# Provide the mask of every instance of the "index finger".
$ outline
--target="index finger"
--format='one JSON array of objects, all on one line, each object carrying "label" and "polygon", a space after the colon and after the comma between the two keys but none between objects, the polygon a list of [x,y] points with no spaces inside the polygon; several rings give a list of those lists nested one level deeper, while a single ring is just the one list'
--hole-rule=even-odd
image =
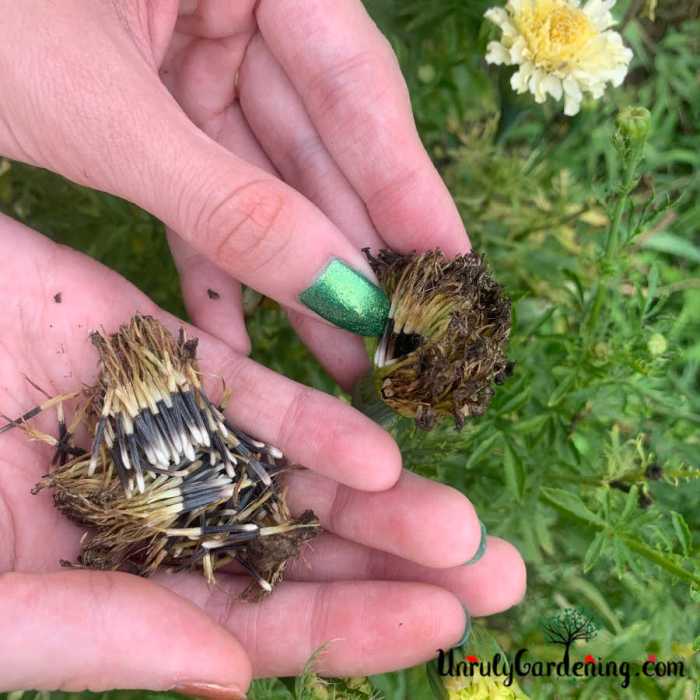
[{"label": "index finger", "polygon": [[[246,357],[233,353],[222,344],[205,337],[200,338],[203,371],[210,376],[208,382],[216,390],[217,377],[223,377],[233,393],[227,413],[235,425],[256,438],[280,448],[291,461],[360,491],[385,491],[396,483],[401,473],[401,457],[397,445],[386,431],[355,409],[334,397],[280,376]],[[193,328],[192,335],[200,335]]]},{"label": "index finger", "polygon": [[414,123],[408,92],[395,56],[388,42],[375,25],[358,0],[334,0],[332,6],[325,0],[262,0],[257,11],[258,24],[267,44],[297,89],[322,140],[366,205],[374,224],[386,242],[399,251],[422,250],[439,246],[448,255],[468,252],[469,241],[454,202],[422,145]]}]

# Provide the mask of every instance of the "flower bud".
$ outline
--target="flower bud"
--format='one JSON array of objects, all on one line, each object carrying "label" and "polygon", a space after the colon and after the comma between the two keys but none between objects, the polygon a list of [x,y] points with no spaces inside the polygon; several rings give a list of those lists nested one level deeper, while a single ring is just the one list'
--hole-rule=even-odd
[{"label": "flower bud", "polygon": [[648,109],[641,107],[629,107],[624,109],[618,114],[617,121],[617,130],[614,137],[614,141],[617,147],[624,153],[631,152],[643,148],[651,130],[651,115]]},{"label": "flower bud", "polygon": [[651,355],[655,357],[662,356],[668,349],[668,342],[664,335],[659,333],[654,333],[649,339],[647,343],[647,347]]}]

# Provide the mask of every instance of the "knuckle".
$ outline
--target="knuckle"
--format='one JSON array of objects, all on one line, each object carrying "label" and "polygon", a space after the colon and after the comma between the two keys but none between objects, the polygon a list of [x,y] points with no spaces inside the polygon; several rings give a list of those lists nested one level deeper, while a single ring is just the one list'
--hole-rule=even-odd
[{"label": "knuckle", "polygon": [[[305,434],[303,427],[307,422],[305,417],[309,406],[311,402],[312,390],[303,386],[298,386],[285,411],[279,427],[277,441],[280,447],[291,446],[298,444],[302,445],[305,443],[297,439],[297,437]],[[304,440],[308,442],[308,436]]]},{"label": "knuckle", "polygon": [[[232,388],[237,392],[243,394],[249,391],[254,392],[255,387],[246,376],[246,364],[245,359],[238,353],[227,350],[222,357],[218,358],[215,364],[217,371],[217,376],[223,378],[226,386]],[[213,395],[214,393],[210,388],[209,390]]]},{"label": "knuckle", "polygon": [[275,184],[267,180],[251,182],[224,195],[214,206],[206,208],[200,216],[194,230],[201,236],[207,249],[216,262],[229,269],[244,269],[252,273],[266,266],[273,260],[278,258],[290,240],[289,228],[279,225],[289,207],[286,197]]},{"label": "knuckle", "polygon": [[333,584],[316,584],[316,588],[312,595],[311,602],[311,612],[308,632],[309,636],[308,649],[312,651],[317,649],[327,642],[330,635],[332,614]]},{"label": "knuckle", "polygon": [[389,580],[392,578],[388,555],[384,552],[374,549],[368,549],[366,555],[365,570],[365,574],[369,580]]},{"label": "knuckle", "polygon": [[328,155],[325,146],[315,133],[305,138],[296,138],[292,135],[290,143],[285,154],[285,159],[293,175],[293,180],[299,181],[314,180],[307,176],[312,173],[321,178],[326,174],[332,161]]},{"label": "knuckle", "polygon": [[[328,421],[329,411],[332,412],[331,402],[335,400],[318,394],[314,388],[298,385],[284,412],[277,433],[278,445],[283,449],[296,449],[302,461],[309,459],[318,461],[326,459],[330,456],[338,454],[338,446],[343,444],[342,437],[344,430],[340,421]],[[308,426],[325,425],[324,431],[311,431]]]},{"label": "knuckle", "polygon": [[335,493],[327,517],[327,527],[329,531],[341,535],[349,529],[354,529],[353,519],[345,516],[350,515],[350,509],[353,499],[353,490],[341,484],[337,484]]},{"label": "knuckle", "polygon": [[205,613],[219,625],[225,628],[231,625],[234,614],[234,604],[237,599],[237,591],[231,586],[230,582],[224,581],[223,583],[209,589],[204,603],[202,607]]},{"label": "knuckle", "polygon": [[376,211],[381,208],[383,212],[393,214],[405,208],[406,202],[412,201],[414,197],[419,201],[418,197],[423,171],[420,167],[401,169],[399,172],[389,173],[380,181],[374,191],[367,195],[367,206],[370,211]]},{"label": "knuckle", "polygon": [[343,104],[351,104],[348,98],[357,94],[358,89],[364,92],[376,84],[377,71],[380,69],[382,60],[376,51],[363,51],[339,61],[331,69],[327,68],[310,79],[308,89],[318,111],[325,114],[342,112]]}]

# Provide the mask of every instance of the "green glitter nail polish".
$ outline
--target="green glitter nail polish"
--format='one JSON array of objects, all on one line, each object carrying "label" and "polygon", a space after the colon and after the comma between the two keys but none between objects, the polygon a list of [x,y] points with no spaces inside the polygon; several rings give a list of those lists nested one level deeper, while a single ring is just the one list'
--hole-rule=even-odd
[{"label": "green glitter nail polish", "polygon": [[468,561],[467,560],[466,565],[474,564],[480,560],[483,556],[486,551],[487,545],[487,532],[486,528],[483,523],[479,520],[481,531],[481,537],[479,546],[477,551],[473,557]]},{"label": "green glitter nail polish", "polygon": [[300,302],[328,321],[348,331],[365,336],[378,336],[382,334],[389,312],[389,301],[386,295],[381,289],[341,260],[333,259],[310,286],[299,295]]},{"label": "green glitter nail polish", "polygon": [[471,635],[472,627],[472,623],[470,614],[466,606],[463,606],[465,612],[466,618],[466,622],[465,627],[462,638],[457,643],[456,647],[461,647],[466,644],[469,639]]}]

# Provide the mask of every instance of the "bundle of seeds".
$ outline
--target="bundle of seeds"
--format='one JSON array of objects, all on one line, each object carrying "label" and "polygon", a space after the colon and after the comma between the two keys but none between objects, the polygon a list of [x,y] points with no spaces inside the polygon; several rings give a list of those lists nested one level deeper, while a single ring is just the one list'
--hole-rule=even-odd
[{"label": "bundle of seeds", "polygon": [[399,415],[414,418],[419,427],[430,430],[439,416],[452,416],[460,429],[468,417],[483,415],[494,393],[492,384],[504,381],[513,369],[505,353],[511,325],[511,303],[501,287],[491,276],[482,257],[474,252],[448,260],[439,249],[422,254],[404,254],[382,249],[375,258],[365,249],[366,256],[391,303],[389,317],[383,334],[373,347],[373,367],[369,376],[355,388],[354,405],[386,424],[387,408]]},{"label": "bundle of seeds", "polygon": [[[268,592],[281,579],[286,562],[297,555],[301,544],[318,534],[318,521],[310,510],[294,519],[288,510],[279,477],[290,468],[279,449],[255,439],[230,424],[224,415],[224,406],[212,403],[203,391],[196,363],[197,339],[187,339],[182,329],[177,340],[154,318],[137,316],[111,336],[96,332],[90,336],[100,355],[100,373],[96,385],[85,391],[86,399],[69,429],[64,425],[61,401],[76,395],[53,398],[0,429],[0,433],[19,424],[32,436],[55,445],[54,468],[33,490],[53,488],[55,505],[72,520],[90,529],[82,541],[78,566],[149,575],[161,566],[176,570],[201,568],[209,581],[213,581],[215,570],[235,561],[257,582],[246,591],[249,598]],[[36,432],[25,421],[51,405],[59,405],[59,439]],[[72,432],[83,422],[93,437],[89,453],[72,445]]]}]

